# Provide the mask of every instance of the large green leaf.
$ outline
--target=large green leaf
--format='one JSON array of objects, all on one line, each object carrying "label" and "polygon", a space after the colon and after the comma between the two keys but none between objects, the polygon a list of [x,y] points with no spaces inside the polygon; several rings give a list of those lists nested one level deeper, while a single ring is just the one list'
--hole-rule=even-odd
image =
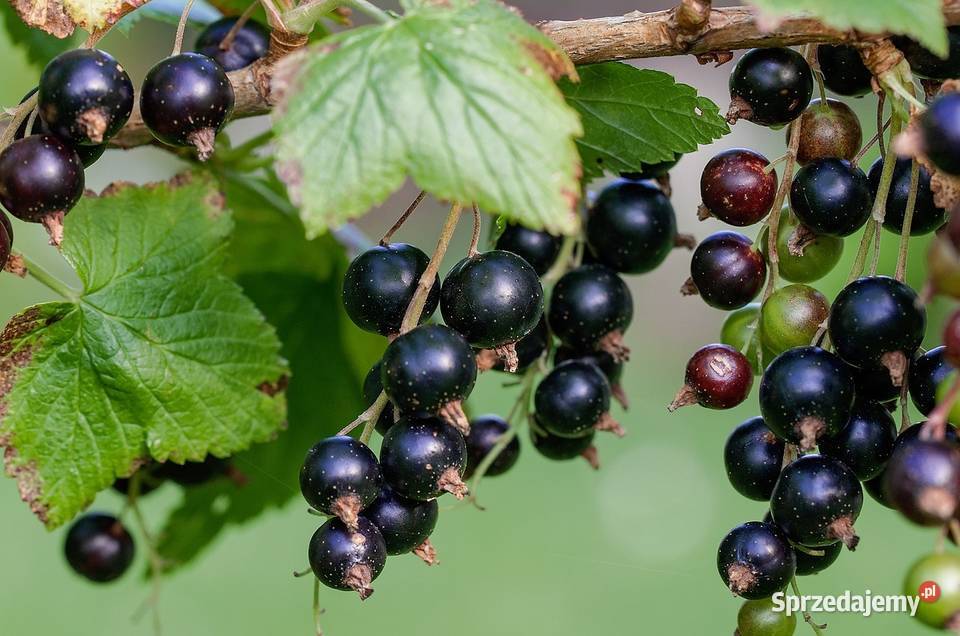
[{"label": "large green leaf", "polygon": [[802,13],[812,14],[827,24],[839,29],[855,29],[868,33],[889,32],[911,36],[939,55],[947,55],[947,40],[941,0],[746,0],[750,4],[755,5],[763,13],[773,17]]},{"label": "large green leaf", "polygon": [[37,29],[31,28],[24,23],[16,13],[8,2],[1,2],[0,11],[6,32],[12,43],[24,51],[28,61],[37,68],[41,69],[54,57],[64,51],[78,46],[83,39],[77,36],[59,38]]},{"label": "large green leaf", "polygon": [[580,83],[562,81],[560,85],[569,103],[580,113],[585,135],[577,142],[583,162],[585,178],[599,177],[604,172],[640,172],[643,165],[673,160],[676,154],[696,151],[699,144],[711,143],[730,131],[715,104],[707,98],[699,96],[693,87],[676,83],[672,76],[655,70],[639,69],[624,63],[612,62],[579,67]]},{"label": "large green leaf", "polygon": [[568,234],[576,229],[579,165],[574,139],[581,132],[578,117],[565,103],[551,77],[573,72],[568,58],[554,43],[495,0],[449,0],[442,2],[408,2],[411,11],[389,23],[353,29],[324,40],[303,53],[287,59],[274,79],[274,89],[282,98],[275,112],[279,168],[311,236],[359,215],[399,188],[408,174],[422,188],[439,197],[464,203],[475,202],[489,212],[501,212],[530,225]]},{"label": "large green leaf", "polygon": [[285,420],[284,380],[288,371],[275,332],[234,282],[219,274],[232,224],[213,181],[201,176],[187,176],[173,182],[142,187],[119,186],[100,196],[86,196],[66,218],[62,255],[75,269],[84,289],[73,300],[34,306],[13,318],[0,337],[0,441],[5,450],[6,470],[18,479],[21,495],[46,525],[54,527],[70,519],[117,477],[130,475],[143,461],[200,461],[208,454],[228,456],[274,436]]}]

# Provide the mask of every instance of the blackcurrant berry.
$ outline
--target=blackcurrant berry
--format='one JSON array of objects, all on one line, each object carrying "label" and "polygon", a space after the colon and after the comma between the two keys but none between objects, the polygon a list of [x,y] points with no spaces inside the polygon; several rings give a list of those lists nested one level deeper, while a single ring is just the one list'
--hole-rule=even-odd
[{"label": "blackcurrant berry", "polygon": [[701,176],[700,188],[703,205],[699,214],[701,220],[712,216],[726,223],[736,226],[750,226],[762,220],[770,211],[776,195],[778,183],[776,171],[769,168],[769,160],[761,154],[747,149],[736,148],[721,152],[710,160],[705,167]]},{"label": "blackcurrant berry", "polygon": [[902,51],[914,74],[925,79],[946,80],[960,77],[960,27],[948,27],[947,31],[949,48],[947,57],[943,57],[930,51],[914,40],[903,36],[896,36],[891,39],[894,45]]},{"label": "blackcurrant berry", "polygon": [[64,549],[67,561],[74,571],[93,582],[104,583],[115,580],[124,574],[133,561],[135,549],[132,537],[116,516],[100,513],[87,513],[75,520],[67,532]]},{"label": "blackcurrant berry", "polygon": [[[69,139],[67,144],[75,150],[82,163],[85,168],[91,166],[103,155],[107,148],[107,143],[96,145],[86,145],[69,143]],[[34,118],[34,122],[30,130],[30,135],[53,134],[40,116]],[[29,135],[26,131],[29,119],[25,119],[21,124],[14,136],[14,141]],[[38,91],[34,88],[25,95],[21,101],[21,104]]]},{"label": "blackcurrant berry", "polygon": [[[383,390],[381,378],[382,376],[382,361],[378,361],[370,369],[365,377],[362,389],[362,396],[366,407],[369,408],[377,399]],[[394,405],[388,400],[375,425],[376,430],[382,435],[393,426],[395,419]]]},{"label": "blackcurrant berry", "polygon": [[101,145],[119,131],[130,116],[134,102],[134,89],[128,74],[112,55],[97,49],[78,48],[62,53],[49,62],[39,77],[38,113],[53,134],[75,145]]},{"label": "blackcurrant berry", "polygon": [[713,409],[728,409],[737,406],[747,398],[753,383],[753,370],[746,356],[732,347],[722,344],[712,344],[700,348],[691,357],[687,364],[685,374],[685,382],[667,409],[672,412],[681,407],[696,404]]},{"label": "blackcurrant berry", "polygon": [[845,287],[836,297],[829,319],[829,334],[838,355],[853,366],[872,367],[881,365],[889,369],[893,384],[901,387],[908,363],[923,340],[926,324],[926,311],[918,302],[917,295],[910,287],[890,277],[874,276],[857,279]]},{"label": "blackcurrant berry", "polygon": [[927,440],[918,438],[899,443],[886,467],[884,482],[884,495],[892,506],[917,525],[938,526],[948,522],[957,512],[960,501],[960,451],[954,443],[944,440]]},{"label": "blackcurrant berry", "polygon": [[455,265],[447,275],[441,287],[440,306],[444,322],[466,338],[471,345],[484,349],[494,349],[505,362],[507,370],[513,372],[517,370],[518,362],[515,343],[536,327],[543,314],[543,289],[537,272],[522,258],[510,252],[495,250],[467,257]]},{"label": "blackcurrant berry", "polygon": [[376,457],[366,444],[345,435],[327,437],[315,445],[308,451],[301,468],[299,477],[301,492],[306,500],[315,510],[338,517],[350,528],[355,530],[359,513],[378,496],[381,483],[381,471]]},{"label": "blackcurrant berry", "polygon": [[821,159],[833,158],[852,161],[857,154],[862,144],[862,129],[856,114],[843,102],[831,99],[824,101],[815,98],[801,116],[801,129],[796,158],[801,167]]},{"label": "blackcurrant berry", "polygon": [[[896,234],[901,235],[911,186],[911,172],[912,160],[898,158],[894,167],[893,180],[888,194],[883,225],[888,230]],[[935,206],[931,183],[931,176],[925,167],[920,165],[915,207],[911,223],[911,236],[917,236],[931,233],[943,225],[946,217],[946,211]],[[878,158],[871,167],[868,175],[872,196],[877,197],[884,160]]]},{"label": "blackcurrant berry", "polygon": [[215,478],[227,475],[231,468],[227,460],[208,455],[202,462],[186,462],[182,464],[167,462],[157,465],[153,470],[153,475],[162,480],[168,480],[183,486],[195,486],[203,484]]},{"label": "blackcurrant berry", "polygon": [[791,185],[790,199],[793,212],[801,223],[815,234],[842,237],[848,236],[862,227],[871,215],[872,198],[867,177],[859,168],[844,160],[838,159],[821,159],[808,164],[797,173]]},{"label": "blackcurrant berry", "polygon": [[[497,415],[489,414],[473,418],[471,422],[469,435],[465,438],[467,449],[467,464],[464,477],[469,478],[492,449],[509,430],[510,426],[507,421]],[[508,471],[518,460],[520,452],[520,442],[515,436],[499,453],[486,470],[485,475],[489,477],[500,475]]]},{"label": "blackcurrant berry", "polygon": [[908,387],[913,402],[917,409],[925,415],[929,415],[936,405],[936,389],[955,368],[944,359],[945,347],[939,346],[917,357],[910,366]]},{"label": "blackcurrant berry", "polygon": [[413,500],[399,495],[384,483],[376,500],[363,510],[362,517],[371,521],[378,529],[383,537],[388,555],[404,554],[412,551],[429,563],[433,551],[427,540],[437,524],[439,506],[436,500],[422,501]]},{"label": "blackcurrant berry", "polygon": [[197,38],[194,50],[215,60],[228,72],[243,68],[266,55],[270,42],[270,33],[263,25],[251,19],[246,20],[236,32],[232,40],[226,47],[221,46],[224,40],[238,21],[238,17],[223,17],[207,25]]},{"label": "blackcurrant berry", "polygon": [[639,274],[651,271],[660,265],[675,246],[677,233],[675,212],[669,200],[659,188],[648,182],[620,180],[612,183],[602,190],[588,213],[586,232],[587,244],[597,261],[616,271],[633,274]]},{"label": "blackcurrant berry", "polygon": [[804,455],[784,468],[771,496],[771,511],[774,521],[786,534],[792,542],[813,548],[826,546],[841,541],[852,551],[860,541],[853,528],[862,507],[863,499],[862,488],[853,471],[838,460],[820,455]]},{"label": "blackcurrant berry", "polygon": [[939,595],[935,602],[922,602],[918,604],[915,618],[924,624],[939,630],[956,630],[960,625],[960,556],[954,552],[939,551],[923,557],[913,564],[905,576],[902,591],[907,597],[916,597],[917,592],[932,581],[936,583]]},{"label": "blackcurrant berry", "polygon": [[782,611],[775,611],[772,600],[768,599],[760,599],[745,602],[738,613],[737,622],[737,635],[742,636],[794,636],[797,620],[795,613],[788,615]]},{"label": "blackcurrant berry", "polygon": [[593,364],[579,360],[571,360],[558,365],[545,376],[536,389],[534,399],[537,421],[547,432],[563,437],[580,437],[594,430],[608,430],[622,436],[624,431],[609,413],[611,396],[609,384],[602,372]]},{"label": "blackcurrant berry", "polygon": [[894,509],[894,506],[887,500],[884,492],[885,470],[877,476],[867,481],[863,482],[863,489],[868,494],[878,503],[889,509]]},{"label": "blackcurrant berry", "polygon": [[766,279],[766,263],[761,253],[753,248],[752,240],[736,232],[722,231],[710,235],[699,244],[694,252],[691,263],[691,278],[694,289],[689,288],[689,282],[684,287],[684,293],[698,293],[708,305],[718,309],[729,310],[740,308],[752,301],[760,291]]},{"label": "blackcurrant berry", "polygon": [[794,553],[784,533],[774,524],[759,522],[749,522],[733,528],[725,537],[719,546],[717,560],[718,570],[723,581],[734,594],[752,600],[766,598],[783,589],[795,574],[796,563]]},{"label": "blackcurrant berry", "polygon": [[557,259],[561,246],[561,239],[544,231],[531,229],[517,224],[509,223],[497,239],[495,246],[496,249],[516,254],[522,258],[541,276],[547,273]]},{"label": "blackcurrant berry", "polygon": [[784,458],[785,443],[767,428],[761,417],[754,417],[745,421],[732,431],[727,439],[724,449],[724,461],[727,475],[731,484],[738,493],[752,500],[763,501],[769,500],[780,473]]},{"label": "blackcurrant berry", "polygon": [[836,94],[847,96],[862,96],[872,92],[872,74],[863,62],[859,52],[855,47],[846,45],[834,45],[820,44],[817,49],[817,57],[826,87]]},{"label": "blackcurrant berry", "polygon": [[601,370],[606,377],[610,385],[612,397],[625,409],[629,407],[629,400],[620,382],[622,377],[624,362],[619,362],[610,354],[604,351],[597,351],[582,353],[566,346],[559,346],[556,351],[554,357],[554,363],[559,364],[567,360],[576,359],[594,364]]},{"label": "blackcurrant berry", "polygon": [[[778,231],[777,246],[779,261],[779,273],[784,280],[797,283],[809,283],[820,279],[833,270],[842,256],[844,240],[838,237],[814,234],[800,225],[796,217],[785,208],[781,215]],[[758,241],[762,253],[768,259],[768,231],[765,227],[759,236]],[[802,239],[802,246],[795,246],[797,239]]]},{"label": "blackcurrant berry", "polygon": [[809,344],[829,315],[830,307],[828,300],[821,292],[807,285],[801,284],[792,284],[777,290],[763,303],[760,318],[760,336],[763,347],[774,356],[793,348]]},{"label": "blackcurrant berry", "polygon": [[[796,575],[801,576],[807,576],[817,574],[825,570],[836,561],[842,551],[843,544],[838,542],[833,544],[809,550],[801,548],[795,548],[796,562]],[[822,553],[817,555],[813,552]]]},{"label": "blackcurrant berry", "polygon": [[620,174],[622,178],[638,181],[643,180],[654,180],[666,176],[677,164],[683,155],[678,153],[675,159],[649,164],[641,164],[641,172],[624,172]]},{"label": "blackcurrant berry", "polygon": [[0,155],[0,204],[11,214],[24,221],[41,222],[47,216],[68,212],[77,202],[84,192],[84,172],[77,153],[53,135],[32,135],[10,144]]},{"label": "blackcurrant berry", "polygon": [[158,140],[171,146],[195,147],[201,160],[206,160],[213,153],[216,134],[222,129],[232,112],[235,99],[233,88],[222,67],[209,57],[196,53],[184,53],[163,59],[149,70],[142,85],[140,97],[140,110],[146,126]]},{"label": "blackcurrant berry", "polygon": [[953,176],[960,176],[960,93],[945,93],[936,98],[920,116],[920,127],[924,152],[938,170]]},{"label": "blackcurrant berry", "polygon": [[852,412],[855,390],[854,378],[849,367],[835,355],[817,347],[798,347],[782,354],[773,360],[764,372],[759,391],[759,402],[762,415],[767,426],[783,439],[800,445],[803,451],[811,450],[823,436],[838,433],[847,423]]},{"label": "blackcurrant berry", "polygon": [[375,524],[362,516],[358,521],[356,530],[352,530],[337,518],[330,519],[315,532],[309,543],[308,556],[311,567],[316,577],[325,585],[334,589],[346,591],[352,590],[357,592],[362,600],[373,594],[372,581],[376,579],[382,571],[386,561],[387,551],[384,538]]},{"label": "blackcurrant berry", "polygon": [[12,234],[12,228],[6,214],[0,211],[2,222],[0,225],[0,270],[6,265],[11,252],[13,243]]},{"label": "blackcurrant berry", "polygon": [[424,325],[398,337],[389,345],[384,353],[381,380],[387,394],[401,414],[419,413],[426,414],[439,414],[466,434],[469,428],[461,404],[472,391],[477,375],[477,365],[473,350],[462,336],[448,327],[437,325]]},{"label": "blackcurrant berry", "polygon": [[849,422],[842,430],[819,440],[819,450],[822,454],[839,460],[852,470],[860,481],[868,481],[881,473],[891,456],[897,434],[897,428],[893,418],[885,407],[875,402],[859,399],[855,403]]},{"label": "blackcurrant berry", "polygon": [[[342,298],[348,316],[361,329],[387,336],[395,335],[399,332],[405,312],[414,295],[420,278],[429,263],[429,257],[417,247],[403,243],[393,243],[374,247],[360,254],[352,261],[344,275]],[[429,319],[437,308],[440,297],[440,282],[436,280],[428,294],[420,319],[421,323]]]},{"label": "blackcurrant berry", "polygon": [[900,396],[901,388],[894,385],[888,369],[880,365],[861,368],[851,367],[855,380],[857,398],[870,400],[880,403],[886,408],[890,402],[896,401]]},{"label": "blackcurrant berry", "polygon": [[593,444],[595,434],[592,430],[584,436],[572,438],[554,435],[539,427],[530,426],[530,439],[532,444],[537,452],[548,459],[556,461],[565,461],[580,457],[584,458],[594,470],[599,469],[599,459],[597,450]]},{"label": "blackcurrant berry", "polygon": [[732,123],[739,119],[746,119],[762,126],[782,126],[797,118],[809,103],[813,92],[813,76],[810,68],[803,56],[789,48],[751,49],[739,60],[730,77],[729,86],[732,103],[727,118]]},{"label": "blackcurrant berry", "polygon": [[[545,318],[543,316],[534,329],[518,341],[514,346],[516,352],[517,362],[515,373],[521,373],[527,369],[540,358],[547,349],[549,334]],[[490,363],[494,364],[491,368],[498,371],[507,371],[506,364],[495,351],[487,350],[482,350],[477,354],[478,367],[482,370],[486,370]]]},{"label": "blackcurrant berry", "polygon": [[466,465],[467,449],[463,436],[442,420],[433,416],[413,416],[401,418],[386,434],[381,447],[380,460],[384,479],[396,492],[406,497],[420,501],[429,501],[448,491],[460,500],[467,494],[467,488],[461,478]]},{"label": "blackcurrant berry", "polygon": [[623,334],[633,318],[633,300],[628,286],[616,273],[602,265],[593,264],[579,267],[568,272],[555,284],[549,306],[548,323],[551,330],[564,344],[581,351],[603,350],[611,354],[619,361],[627,360],[630,351],[623,343]]}]

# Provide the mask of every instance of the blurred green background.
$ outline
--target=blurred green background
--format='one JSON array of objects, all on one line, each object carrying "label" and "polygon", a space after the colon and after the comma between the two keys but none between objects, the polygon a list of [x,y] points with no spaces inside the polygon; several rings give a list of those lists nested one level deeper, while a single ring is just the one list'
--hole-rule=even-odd
[{"label": "blurred green background", "polygon": [[[678,250],[656,273],[630,279],[637,313],[627,339],[634,352],[623,381],[632,404],[630,411],[614,411],[629,431],[626,439],[599,438],[602,470],[593,473],[584,462],[550,463],[525,446],[518,466],[507,475],[485,481],[480,496],[485,512],[445,499],[434,539],[441,563],[430,570],[413,556],[392,557],[370,600],[362,604],[353,594],[322,590],[323,625],[328,634],[553,634],[732,634],[739,602],[726,591],[715,571],[715,547],[731,526],[763,516],[762,505],[739,498],[726,481],[720,452],[729,429],[757,412],[756,398],[729,412],[690,407],[668,416],[665,407],[680,384],[688,355],[701,345],[718,340],[723,314],[677,292],[687,273],[690,253]],[[290,575],[306,565],[306,544],[317,523],[297,496],[289,505],[242,527],[230,529],[197,561],[164,581],[159,600],[165,633],[183,635],[311,634],[311,582]],[[47,533],[21,502],[12,479],[0,479],[0,571],[0,634],[151,634],[149,615],[134,621],[151,590],[139,575],[145,565],[141,548],[138,568],[116,584],[99,588],[74,576],[61,557],[63,530]],[[898,593],[908,565],[935,546],[935,532],[917,530],[868,497],[857,527],[863,539],[856,553],[845,553],[828,572],[799,581],[804,593]],[[783,134],[743,123],[717,145],[685,157],[673,174],[674,202],[682,230],[702,237],[720,226],[696,221],[699,173],[711,155],[724,148],[749,145],[775,158],[784,152]],[[156,148],[111,152],[88,172],[88,186],[98,190],[116,178],[140,182],[167,178],[183,164]],[[148,67],[169,51],[173,27],[141,22],[129,37],[112,33],[101,45],[122,60],[137,85]],[[612,14],[667,6],[662,2],[531,2],[519,3],[529,19]],[[817,616],[833,634],[911,635],[927,631],[905,616]],[[725,107],[728,66],[716,71],[684,58],[642,64],[668,70]],[[38,71],[0,33],[0,56],[5,62],[0,104],[13,105],[35,84]],[[71,274],[38,227],[17,223],[17,246],[63,277]],[[515,390],[503,388],[504,375],[486,374],[469,401],[473,412],[507,412]],[[40,284],[3,276],[0,318],[51,296]],[[432,201],[397,236],[430,251],[443,211]],[[371,236],[381,234],[416,191],[410,186],[358,224]],[[170,485],[142,504],[155,530],[179,496]],[[842,264],[817,286],[832,299],[848,272],[859,235],[849,239]],[[913,241],[908,278],[915,287],[922,285],[925,240]],[[936,345],[948,303],[938,299],[931,307],[928,346]],[[854,100],[868,138],[874,131],[875,99]],[[881,273],[893,272],[897,238],[884,232]],[[265,126],[263,120],[235,124],[230,133],[238,140]],[[101,495],[93,508],[120,511],[122,498],[109,492]],[[317,436],[343,425],[316,412]],[[463,254],[470,230],[464,222],[451,253]],[[271,476],[297,490],[296,464],[287,473]]]}]

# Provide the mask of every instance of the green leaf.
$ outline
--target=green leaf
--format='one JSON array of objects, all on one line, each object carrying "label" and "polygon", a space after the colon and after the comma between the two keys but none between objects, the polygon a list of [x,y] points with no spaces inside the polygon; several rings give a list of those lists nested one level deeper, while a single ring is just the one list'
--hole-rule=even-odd
[{"label": "green leaf", "polygon": [[762,13],[774,18],[802,13],[811,14],[830,26],[840,29],[855,29],[867,33],[881,33],[888,32],[910,36],[937,54],[945,56],[948,48],[942,0],[820,0],[746,0],[750,4],[756,6]]},{"label": "green leaf", "polygon": [[12,43],[23,50],[29,63],[41,70],[50,60],[66,50],[77,47],[82,40],[79,36],[72,36],[62,39],[26,25],[15,12],[9,2],[1,2],[0,7],[0,13],[7,33]]},{"label": "green leaf", "polygon": [[579,220],[573,210],[579,194],[579,162],[573,138],[581,133],[576,113],[565,104],[551,76],[574,72],[567,57],[552,41],[494,0],[451,0],[433,3],[420,2],[403,17],[384,24],[353,29],[333,36],[282,63],[273,87],[281,94],[281,105],[275,112],[279,171],[300,211],[310,237],[358,216],[399,188],[408,175],[423,189],[443,199],[479,204],[485,211],[503,213],[526,224],[559,233],[573,233]]},{"label": "green leaf", "polygon": [[209,453],[223,458],[273,437],[285,419],[285,398],[281,391],[287,370],[275,332],[235,283],[220,274],[232,222],[211,179],[190,174],[170,182],[141,187],[117,186],[100,196],[87,196],[66,216],[62,255],[73,266],[84,288],[74,300],[33,306],[12,319],[0,337],[0,443],[5,449],[7,472],[18,479],[21,494],[42,521],[52,528],[70,519],[116,478],[129,475],[145,460],[200,461]]},{"label": "green leaf", "polygon": [[676,83],[670,74],[648,69],[639,69],[625,63],[612,62],[579,67],[580,83],[561,81],[560,86],[570,104],[580,113],[585,135],[577,142],[583,163],[585,178],[601,177],[604,172],[640,172],[643,165],[673,160],[677,153],[695,152],[699,144],[708,144],[728,133],[729,129],[716,104],[704,97],[699,96],[693,87]]}]

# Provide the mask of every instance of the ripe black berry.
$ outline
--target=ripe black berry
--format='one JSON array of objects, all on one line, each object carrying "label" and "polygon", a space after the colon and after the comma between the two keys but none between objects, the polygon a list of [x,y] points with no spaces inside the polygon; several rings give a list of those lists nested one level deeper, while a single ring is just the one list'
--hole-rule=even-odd
[{"label": "ripe black berry", "polygon": [[[517,361],[516,369],[512,372],[519,373],[524,371],[540,358],[547,349],[549,334],[545,320],[542,316],[536,327],[514,345]],[[492,361],[494,370],[507,371],[506,364],[495,351],[481,350],[477,357],[478,367],[482,370],[486,370]]]},{"label": "ripe black berry", "polygon": [[580,437],[594,430],[608,430],[622,436],[625,432],[609,414],[611,394],[609,384],[601,371],[593,364],[578,360],[571,360],[558,365],[541,381],[536,390],[534,400],[537,421],[547,432],[563,437]]},{"label": "ripe black berry", "polygon": [[455,429],[436,416],[408,416],[401,419],[385,434],[380,454],[381,467],[385,481],[397,492],[406,497],[420,501],[429,501],[448,491],[460,500],[467,494],[467,488],[461,478],[466,465],[467,449],[463,436]]},{"label": "ripe black berry", "polygon": [[384,483],[376,500],[363,510],[362,517],[371,521],[379,529],[384,540],[388,555],[398,555],[414,551],[422,558],[432,552],[427,542],[437,523],[439,505],[436,500],[418,501],[401,496]]},{"label": "ripe black berry", "polygon": [[266,55],[270,41],[270,33],[263,25],[251,19],[246,20],[236,33],[232,41],[225,48],[220,45],[237,22],[239,17],[224,17],[206,26],[197,38],[194,50],[215,60],[228,72],[243,68]]},{"label": "ripe black berry", "polygon": [[936,405],[936,389],[955,368],[945,361],[945,347],[939,346],[917,357],[910,366],[908,387],[913,402],[917,409],[925,415],[929,415]]},{"label": "ripe black berry", "polygon": [[841,541],[851,550],[855,549],[859,540],[853,527],[862,507],[863,499],[862,488],[854,472],[838,460],[820,455],[805,455],[784,468],[771,498],[771,512],[775,522],[793,542],[809,547],[822,547]]},{"label": "ripe black berry", "polygon": [[897,433],[897,428],[893,418],[885,407],[878,403],[858,398],[854,405],[853,412],[847,425],[838,433],[826,436],[819,440],[819,451],[824,455],[838,459],[854,472],[859,480],[867,481],[880,474],[892,454]]},{"label": "ripe black berry", "polygon": [[222,67],[209,57],[196,53],[183,53],[162,60],[149,70],[143,82],[140,98],[140,108],[145,124],[154,136],[162,142],[173,146],[196,147],[200,160],[206,160],[213,153],[216,134],[222,129],[232,112],[235,98],[233,88]]},{"label": "ripe black berry", "polygon": [[594,364],[602,371],[610,385],[612,396],[624,409],[628,408],[629,401],[620,382],[623,373],[624,363],[618,361],[610,354],[604,351],[597,351],[582,353],[566,346],[559,346],[554,355],[554,363],[559,364],[567,360],[576,359]]},{"label": "ripe black berry", "polygon": [[[510,428],[509,422],[496,415],[490,414],[477,417],[471,420],[469,435],[465,438],[467,449],[467,464],[464,477],[469,478],[488,454]],[[518,460],[520,452],[520,442],[515,436],[500,452],[487,469],[485,476],[496,476],[507,472]]]},{"label": "ripe black berry", "polygon": [[948,522],[957,512],[960,499],[960,451],[955,443],[944,440],[925,440],[918,437],[898,444],[886,468],[884,475],[884,495],[891,505],[914,523],[926,526],[938,526]]},{"label": "ripe black berry", "polygon": [[[753,242],[747,237],[736,232],[722,231],[710,235],[699,244],[694,252],[691,263],[691,279],[696,291],[708,305],[717,309],[730,310],[740,308],[752,301],[760,291],[766,279],[766,263],[761,253],[753,248]],[[689,289],[685,284],[684,293]]]},{"label": "ripe black berry", "polygon": [[82,576],[94,582],[101,583],[110,582],[122,576],[132,563],[135,549],[132,537],[118,519],[112,515],[99,513],[87,513],[73,522],[68,531],[64,547],[66,559],[73,570]]},{"label": "ripe black berry", "polygon": [[561,247],[561,239],[544,231],[530,229],[517,224],[509,223],[497,239],[495,249],[513,253],[523,258],[540,275],[545,274],[555,262]]},{"label": "ripe black berry", "polygon": [[948,27],[948,56],[945,58],[933,53],[914,40],[903,36],[894,36],[891,41],[902,51],[914,74],[927,79],[940,80],[946,80],[960,77],[960,27]]},{"label": "ripe black berry", "polygon": [[736,527],[727,534],[719,546],[717,558],[718,570],[723,581],[734,594],[749,599],[759,599],[768,597],[784,588],[794,575],[796,567],[795,555],[784,533],[774,524],[759,522],[749,522]]},{"label": "ripe black berry", "polygon": [[[843,545],[840,541],[829,545],[809,550],[798,547],[794,549],[796,558],[796,576],[807,576],[817,574],[825,570],[836,561],[842,551]],[[813,551],[819,552],[823,554],[812,554]]]},{"label": "ripe black berry", "polygon": [[0,204],[11,214],[24,221],[41,222],[46,216],[69,211],[82,196],[84,188],[84,175],[82,166],[77,153],[53,135],[32,135],[10,144],[0,155]]},{"label": "ripe black berry", "polygon": [[894,509],[894,506],[887,500],[884,492],[885,470],[876,477],[862,483],[864,491],[872,497],[876,502],[889,509]]},{"label": "ripe black berry", "polygon": [[0,211],[0,233],[0,270],[5,266],[10,255],[13,243],[13,235],[11,223],[4,212]]},{"label": "ripe black berry", "polygon": [[785,443],[769,430],[761,417],[754,417],[745,421],[732,431],[727,439],[724,449],[724,461],[727,475],[731,484],[738,493],[749,499],[768,502],[780,473],[784,458]]},{"label": "ripe black berry", "polygon": [[593,264],[579,267],[565,274],[555,285],[549,305],[548,323],[552,331],[564,344],[581,351],[604,350],[620,361],[627,360],[630,350],[622,343],[622,335],[633,319],[633,300],[629,289],[624,281],[614,272],[602,265]]},{"label": "ripe black berry", "polygon": [[448,327],[437,325],[424,325],[398,337],[388,346],[384,354],[381,381],[387,394],[402,414],[418,413],[427,414],[439,414],[466,434],[468,430],[468,423],[462,408],[462,402],[471,392],[477,377],[477,366],[473,351],[464,338]]},{"label": "ripe black berry", "polygon": [[920,116],[920,127],[924,152],[937,168],[941,171],[954,176],[960,175],[960,93],[945,93],[936,98]]},{"label": "ripe black berry", "polygon": [[[945,210],[936,206],[931,186],[931,177],[926,168],[921,165],[919,169],[919,176],[915,207],[911,223],[911,236],[917,236],[927,234],[939,228],[944,224],[946,216]],[[912,160],[898,158],[894,168],[893,179],[887,200],[883,225],[886,229],[897,234],[901,234],[911,185],[911,170]],[[878,158],[871,167],[868,176],[872,195],[876,197],[879,187],[884,160]]]},{"label": "ripe black berry", "polygon": [[182,486],[195,486],[208,482],[215,478],[227,475],[231,468],[228,460],[208,455],[202,462],[186,462],[182,464],[167,462],[157,465],[152,471],[155,478],[162,480],[169,480]]},{"label": "ripe black berry", "polygon": [[[360,254],[352,261],[344,275],[342,298],[347,314],[356,325],[362,329],[388,336],[398,333],[406,310],[415,292],[419,280],[429,262],[429,257],[417,247],[403,243],[393,243],[383,246],[376,246]],[[438,307],[440,295],[440,282],[435,280],[426,300],[419,322],[427,321]]]},{"label": "ripe black berry", "polygon": [[702,219],[712,216],[726,223],[741,227],[755,224],[768,215],[775,199],[778,183],[776,170],[767,170],[770,161],[762,154],[746,149],[736,148],[721,152],[708,162],[701,176],[700,188],[703,205],[699,213]]},{"label": "ripe black berry", "polygon": [[737,350],[730,346],[722,344],[712,344],[700,348],[691,357],[686,367],[685,382],[667,409],[672,412],[681,407],[696,404],[713,409],[728,409],[737,406],[747,398],[753,383],[753,371],[747,358]]},{"label": "ripe black berry", "polygon": [[355,530],[358,514],[378,496],[381,483],[381,471],[375,455],[365,444],[347,435],[329,437],[314,445],[308,452],[301,468],[299,477],[301,492],[308,503],[318,511],[339,517],[348,527]]},{"label": "ripe black berry", "polygon": [[801,114],[811,100],[813,89],[813,77],[810,67],[802,55],[788,48],[751,49],[739,60],[730,77],[729,85],[732,102],[727,118],[732,123],[739,119],[746,119],[762,126],[779,126],[789,123]]},{"label": "ripe black berry", "polygon": [[901,388],[894,385],[888,369],[881,365],[861,368],[850,367],[855,377],[856,393],[857,398],[878,402],[886,408],[889,403],[900,398]]},{"label": "ripe black berry", "polygon": [[759,391],[760,410],[767,426],[783,439],[800,445],[802,450],[811,450],[823,436],[838,433],[847,423],[852,412],[855,389],[854,378],[849,367],[835,355],[817,347],[798,347],[782,354],[773,360],[764,372]]},{"label": "ripe black berry", "polygon": [[64,52],[49,62],[41,74],[39,82],[38,113],[53,134],[75,145],[101,145],[119,131],[129,118],[134,102],[134,89],[128,74],[112,56],[102,50],[81,48]]},{"label": "ripe black berry", "polygon": [[[365,377],[362,389],[362,396],[366,408],[370,407],[377,399],[383,390],[381,378],[382,376],[382,361],[378,361],[371,368]],[[395,423],[394,409],[394,405],[388,400],[375,425],[376,430],[382,435]]]},{"label": "ripe black berry", "polygon": [[848,236],[862,227],[870,216],[872,201],[868,179],[862,171],[848,161],[839,159],[821,159],[808,164],[797,173],[791,185],[790,199],[793,212],[802,224],[816,234],[840,237]]},{"label": "ripe black berry", "polygon": [[370,586],[382,571],[386,561],[387,551],[384,539],[376,525],[368,519],[361,517],[358,522],[356,531],[352,531],[340,520],[336,518],[330,519],[315,532],[310,541],[308,552],[309,563],[316,577],[325,585],[331,588],[344,591],[355,590],[363,600],[372,595],[374,590]]},{"label": "ripe black berry", "polygon": [[831,99],[824,101],[815,98],[801,116],[801,129],[796,161],[802,166],[821,159],[832,158],[852,161],[857,154],[862,144],[862,129],[856,114],[843,102]]},{"label": "ripe black berry", "polygon": [[599,460],[597,451],[593,443],[595,434],[592,430],[586,435],[574,438],[557,436],[546,431],[541,427],[530,426],[530,439],[532,444],[537,452],[548,459],[556,461],[565,461],[580,457],[584,458],[594,470],[599,469]]},{"label": "ripe black berry", "polygon": [[[107,143],[96,145],[79,145],[67,142],[67,145],[75,150],[82,163],[85,168],[91,166],[103,155],[107,148]],[[40,116],[34,118],[34,122],[30,130],[30,135],[53,134]],[[14,140],[18,140],[28,135],[26,130],[29,119],[25,119],[20,125],[14,136]],[[27,93],[20,102],[22,103],[39,90],[35,88]]]},{"label": "ripe black berry", "polygon": [[649,272],[661,264],[675,246],[677,232],[675,212],[669,200],[659,188],[648,182],[621,180],[612,183],[602,190],[588,214],[586,230],[587,243],[597,261],[618,272],[637,274]]},{"label": "ripe black berry", "polygon": [[823,76],[825,85],[834,93],[845,96],[862,96],[872,92],[872,74],[863,62],[859,52],[855,47],[844,45],[834,45],[820,44],[817,50],[817,57]]}]

